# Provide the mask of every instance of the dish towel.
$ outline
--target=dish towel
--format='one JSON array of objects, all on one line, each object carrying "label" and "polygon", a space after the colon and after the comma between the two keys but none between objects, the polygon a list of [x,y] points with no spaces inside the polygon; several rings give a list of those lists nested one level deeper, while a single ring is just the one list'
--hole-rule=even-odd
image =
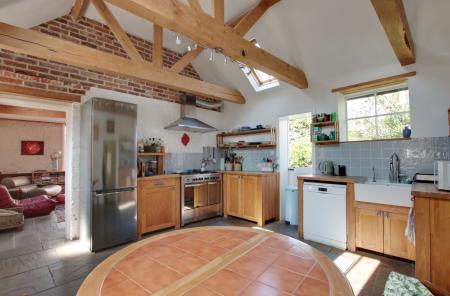
[{"label": "dish towel", "polygon": [[[408,218],[407,225],[405,229],[405,233],[404,233],[408,240],[415,246],[415,214],[414,207],[415,206],[411,207],[408,214]],[[414,201],[414,197],[411,197],[411,200]]]}]

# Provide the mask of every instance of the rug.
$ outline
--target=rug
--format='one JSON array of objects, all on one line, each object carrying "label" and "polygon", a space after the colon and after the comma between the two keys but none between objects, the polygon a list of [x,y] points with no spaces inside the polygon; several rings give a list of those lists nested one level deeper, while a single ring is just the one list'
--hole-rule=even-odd
[{"label": "rug", "polygon": [[57,223],[65,222],[65,205],[63,204],[59,205],[57,205],[54,211],[55,215],[56,215]]}]

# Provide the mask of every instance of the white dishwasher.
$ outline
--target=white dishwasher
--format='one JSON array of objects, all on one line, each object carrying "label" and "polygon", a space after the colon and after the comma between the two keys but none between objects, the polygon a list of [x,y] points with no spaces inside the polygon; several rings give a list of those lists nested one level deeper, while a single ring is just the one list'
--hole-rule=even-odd
[{"label": "white dishwasher", "polygon": [[304,195],[303,206],[304,239],[321,243],[341,249],[345,250],[347,246],[346,215],[346,185],[321,183],[304,182],[303,191]]}]

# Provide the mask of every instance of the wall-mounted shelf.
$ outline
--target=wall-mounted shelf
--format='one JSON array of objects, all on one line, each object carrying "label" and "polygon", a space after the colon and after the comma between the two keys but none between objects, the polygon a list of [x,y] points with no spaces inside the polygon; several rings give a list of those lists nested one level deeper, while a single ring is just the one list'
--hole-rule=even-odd
[{"label": "wall-mounted shelf", "polygon": [[[148,162],[149,163],[148,159],[152,159],[156,161],[156,168],[153,169],[154,173],[154,175],[162,175],[164,172],[164,160],[165,152],[139,152],[138,154],[137,152],[138,160],[138,177],[144,177],[145,166]],[[164,151],[164,147],[162,147],[162,151]]]},{"label": "wall-mounted shelf", "polygon": [[[221,149],[265,149],[276,148],[277,145],[276,140],[276,133],[275,128],[266,128],[262,129],[258,129],[241,131],[231,132],[224,132],[216,135],[217,141],[217,147]],[[266,134],[271,138],[267,141],[261,141],[261,143],[250,142],[230,143],[225,143],[223,138],[232,137],[241,137],[258,135],[262,135]]]},{"label": "wall-mounted shelf", "polygon": [[137,155],[142,157],[149,156],[164,156],[165,154],[164,152],[158,153],[151,153],[141,152],[143,153],[138,153]]},{"label": "wall-mounted shelf", "polygon": [[[311,123],[311,142],[318,145],[333,145],[338,144],[340,143],[339,138],[339,125],[337,121],[326,121],[324,122],[315,122]],[[335,132],[335,136],[334,139],[326,140],[313,140],[313,136],[315,132],[315,128],[323,128],[328,129]]]}]

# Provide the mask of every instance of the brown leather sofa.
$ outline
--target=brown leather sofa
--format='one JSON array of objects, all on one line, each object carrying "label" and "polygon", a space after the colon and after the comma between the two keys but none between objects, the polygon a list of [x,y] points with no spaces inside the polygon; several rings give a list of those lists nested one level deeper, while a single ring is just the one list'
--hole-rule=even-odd
[{"label": "brown leather sofa", "polygon": [[36,184],[32,184],[29,178],[25,176],[21,176],[17,177],[12,177],[4,178],[1,182],[2,185],[6,186],[12,197],[16,199],[23,199],[41,195],[46,195],[50,197],[58,195],[62,191],[62,187],[58,185],[48,185],[40,187]]}]

